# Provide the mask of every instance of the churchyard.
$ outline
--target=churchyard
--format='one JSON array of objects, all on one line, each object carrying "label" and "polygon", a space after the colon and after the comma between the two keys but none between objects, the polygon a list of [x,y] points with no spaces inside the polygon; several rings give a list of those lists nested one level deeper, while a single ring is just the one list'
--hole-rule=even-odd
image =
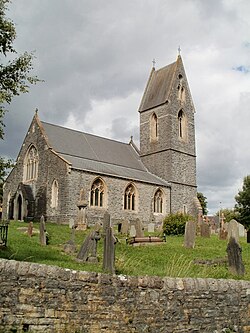
[{"label": "churchyard", "polygon": [[[157,243],[157,245],[135,246],[129,245],[126,240],[126,236],[118,233],[117,227],[113,230],[117,240],[114,242],[115,252],[115,273],[125,275],[139,275],[179,277],[238,279],[250,280],[250,245],[246,243],[246,238],[240,237],[240,245],[242,249],[242,257],[245,268],[245,272],[244,276],[237,276],[228,270],[227,253],[228,240],[220,240],[217,234],[206,237],[196,236],[195,241],[195,245],[190,247],[184,246],[185,241],[183,236],[167,236],[166,242]],[[104,240],[100,230],[100,237],[96,237],[96,256],[97,260],[78,260],[81,248],[87,237],[91,234],[96,236],[94,228],[85,230],[73,230],[67,225],[57,225],[53,223],[46,223],[46,230],[48,234],[48,245],[41,245],[39,230],[42,224],[34,222],[32,228],[32,236],[28,230],[29,223],[11,221],[9,229],[7,248],[0,248],[0,256],[1,258],[32,262],[85,271],[103,272]],[[145,232],[145,236],[157,237],[160,234],[151,230],[151,232]],[[69,247],[70,243],[73,247]]]}]

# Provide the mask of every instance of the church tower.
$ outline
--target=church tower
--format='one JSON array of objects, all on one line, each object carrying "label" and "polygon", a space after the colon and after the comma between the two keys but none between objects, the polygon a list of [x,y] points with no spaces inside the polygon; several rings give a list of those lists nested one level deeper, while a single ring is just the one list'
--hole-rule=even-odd
[{"label": "church tower", "polygon": [[196,208],[197,197],[196,184],[196,163],[194,115],[195,111],[182,60],[179,54],[176,61],[158,70],[153,67],[139,108],[140,118],[140,153],[141,159],[148,170],[167,181],[171,184],[171,212],[175,212],[180,211],[195,215],[197,211]]}]

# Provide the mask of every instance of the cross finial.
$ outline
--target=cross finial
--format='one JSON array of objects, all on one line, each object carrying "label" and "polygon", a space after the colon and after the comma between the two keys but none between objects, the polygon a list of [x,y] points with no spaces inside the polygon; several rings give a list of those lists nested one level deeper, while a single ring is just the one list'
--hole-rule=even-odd
[{"label": "cross finial", "polygon": [[180,55],[181,51],[181,47],[179,45],[178,50],[178,55]]},{"label": "cross finial", "polygon": [[155,67],[156,62],[155,59],[152,60],[153,66],[154,69]]},{"label": "cross finial", "polygon": [[35,113],[37,116],[38,110],[38,108],[35,109]]}]

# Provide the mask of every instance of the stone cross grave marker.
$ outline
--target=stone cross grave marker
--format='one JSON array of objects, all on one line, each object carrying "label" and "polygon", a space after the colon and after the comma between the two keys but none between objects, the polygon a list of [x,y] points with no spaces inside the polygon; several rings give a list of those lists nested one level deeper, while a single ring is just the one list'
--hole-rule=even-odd
[{"label": "stone cross grave marker", "polygon": [[150,233],[154,233],[155,229],[155,224],[153,223],[149,223],[148,226],[148,232]]},{"label": "stone cross grave marker", "polygon": [[27,233],[29,237],[31,237],[33,233],[33,222],[29,222]]},{"label": "stone cross grave marker", "polygon": [[210,238],[211,233],[210,230],[210,226],[206,223],[203,222],[201,225],[201,237],[205,237]]},{"label": "stone cross grave marker", "polygon": [[103,263],[103,270],[106,272],[113,274],[115,273],[115,250],[116,238],[114,237],[112,228],[110,226],[106,228],[106,229],[104,237],[104,244]]},{"label": "stone cross grave marker", "polygon": [[42,245],[46,245],[46,229],[45,225],[44,216],[42,215],[40,219],[40,244]]},{"label": "stone cross grave marker", "polygon": [[228,261],[229,271],[233,274],[240,276],[243,276],[245,272],[244,263],[243,265],[242,256],[242,250],[240,246],[233,236],[231,237],[228,244],[227,249]]},{"label": "stone cross grave marker", "polygon": [[110,215],[106,210],[103,217],[103,227],[102,225],[103,229],[103,233],[105,236],[106,232],[106,229],[110,227],[111,226]]},{"label": "stone cross grave marker", "polygon": [[235,238],[235,240],[238,244],[239,242],[239,231],[238,222],[236,220],[232,219],[228,224],[228,235],[227,237],[229,241],[231,237]]},{"label": "stone cross grave marker", "polygon": [[184,243],[184,247],[187,248],[193,248],[195,247],[196,229],[196,223],[193,221],[189,221],[187,222],[186,223],[185,228]]}]

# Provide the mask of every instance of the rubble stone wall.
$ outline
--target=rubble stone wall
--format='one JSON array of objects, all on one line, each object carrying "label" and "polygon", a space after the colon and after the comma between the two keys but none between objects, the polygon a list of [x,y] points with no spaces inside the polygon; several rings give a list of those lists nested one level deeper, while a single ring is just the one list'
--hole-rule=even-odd
[{"label": "rubble stone wall", "polygon": [[39,264],[0,259],[0,332],[68,332],[73,333],[124,332],[169,332],[173,333],[200,332],[228,332],[250,332],[250,281],[182,278],[134,277],[77,271]]}]

